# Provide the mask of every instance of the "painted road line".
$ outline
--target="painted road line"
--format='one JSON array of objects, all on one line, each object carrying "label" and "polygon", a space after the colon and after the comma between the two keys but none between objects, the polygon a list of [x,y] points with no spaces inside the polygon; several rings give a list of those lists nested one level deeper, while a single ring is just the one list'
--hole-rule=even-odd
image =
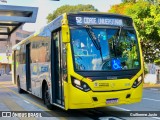
[{"label": "painted road line", "polygon": [[[1,98],[1,102],[5,104],[10,111],[27,111],[19,105],[13,100],[7,96],[4,96],[4,98]],[[14,116],[14,118],[17,118],[21,120],[28,120],[28,118],[18,117],[20,116]],[[30,116],[30,120],[37,120],[35,118],[31,117]],[[6,89],[5,90],[6,92],[4,93],[10,92],[10,90]],[[15,115],[14,113],[13,115]],[[1,87],[2,87],[2,86],[1,85]]]},{"label": "painted road line", "polygon": [[[8,90],[9,91],[21,98],[25,100],[38,107],[44,111],[45,112],[47,113],[44,113],[48,115],[46,116],[52,117],[52,115],[50,115],[54,113],[52,113],[51,112],[51,110],[49,110],[46,108],[38,104],[33,101],[30,100],[25,97],[24,97],[12,90],[4,86],[0,83],[0,87],[1,87]],[[54,115],[57,116],[59,115],[56,115],[55,112]]]},{"label": "painted road line", "polygon": [[115,106],[110,106],[110,107],[122,110],[127,111],[132,111],[130,110],[123,108]]},{"label": "painted road line", "polygon": [[144,98],[142,99],[149,100],[159,102],[160,102],[160,100],[152,99],[148,98]]},{"label": "painted road line", "polygon": [[160,120],[160,117],[151,117],[158,120]]},{"label": "painted road line", "polygon": [[23,99],[35,105],[45,111],[52,111],[50,110],[49,110],[46,108],[32,101],[25,97],[24,97],[12,90],[7,87],[3,86],[0,82],[0,86],[10,91]]},{"label": "painted road line", "polygon": [[24,109],[15,102],[10,98],[8,97],[6,97],[2,99],[3,103],[12,111],[27,111]]},{"label": "painted road line", "polygon": [[[61,117],[59,118],[57,117],[58,115],[55,113],[53,114],[52,111],[36,103],[34,101],[31,100],[26,98],[26,97],[24,97],[14,91],[15,90],[9,89],[8,87],[5,86],[3,86],[3,84],[4,82],[0,82],[0,87],[1,87],[11,92],[19,97],[27,101],[27,102],[29,102],[30,104],[32,104],[38,107],[44,111],[46,115],[53,118],[53,117],[57,119],[60,119],[60,120],[68,120],[65,117]],[[11,84],[11,86],[13,85]],[[54,116],[56,116],[56,117],[54,117]],[[20,118],[23,119],[23,118]],[[55,115],[53,116],[53,115]],[[13,86],[14,86],[14,85]],[[25,118],[24,119],[25,119]],[[28,119],[27,119],[28,120]]]},{"label": "painted road line", "polygon": [[159,89],[154,88],[150,88],[150,90],[157,91]]},{"label": "painted road line", "polygon": [[123,120],[123,119],[115,117],[99,117],[98,120]]},{"label": "painted road line", "polygon": [[28,101],[24,100],[24,102],[28,103],[29,105],[30,103]]},{"label": "painted road line", "polygon": [[[110,107],[122,110],[127,111],[132,111],[124,108],[123,108],[115,106],[110,106]],[[160,117],[150,117],[157,120],[160,120]],[[147,112],[147,111],[146,110],[146,112]]]}]

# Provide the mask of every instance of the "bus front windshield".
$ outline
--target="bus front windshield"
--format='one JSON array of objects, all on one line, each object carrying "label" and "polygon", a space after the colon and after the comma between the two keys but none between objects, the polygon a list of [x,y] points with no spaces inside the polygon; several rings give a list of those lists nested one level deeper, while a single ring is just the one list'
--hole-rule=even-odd
[{"label": "bus front windshield", "polygon": [[85,28],[79,28],[75,27],[77,28],[71,28],[71,44],[73,52],[72,51],[73,55],[74,67],[76,71],[108,71],[123,70],[127,70],[136,69],[140,68],[139,53],[138,43],[134,29],[120,28],[94,28],[88,27],[90,28],[83,27]]}]

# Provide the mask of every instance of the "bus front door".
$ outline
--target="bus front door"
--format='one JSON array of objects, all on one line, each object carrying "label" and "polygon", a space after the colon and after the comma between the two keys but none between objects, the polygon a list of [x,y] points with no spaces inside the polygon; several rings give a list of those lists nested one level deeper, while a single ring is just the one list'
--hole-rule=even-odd
[{"label": "bus front door", "polygon": [[30,67],[30,43],[26,45],[26,83],[27,91],[30,91],[31,93],[31,80]]},{"label": "bus front door", "polygon": [[61,72],[61,58],[62,60],[61,55],[61,31],[59,30],[60,31],[56,31],[52,33],[52,38],[51,45],[52,47],[51,52],[52,50],[51,55],[51,70],[52,86],[52,102],[61,106],[64,106],[64,99],[63,88],[63,84]]}]

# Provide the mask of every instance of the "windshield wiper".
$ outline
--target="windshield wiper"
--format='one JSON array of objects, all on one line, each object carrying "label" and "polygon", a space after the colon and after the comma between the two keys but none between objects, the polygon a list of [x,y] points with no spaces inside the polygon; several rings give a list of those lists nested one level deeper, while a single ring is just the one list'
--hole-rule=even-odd
[{"label": "windshield wiper", "polygon": [[117,32],[115,39],[113,41],[113,45],[115,57],[117,57],[117,49],[119,46],[121,34],[123,26],[120,26]]},{"label": "windshield wiper", "polygon": [[96,48],[96,49],[100,51],[100,55],[103,63],[103,61],[102,52],[100,43],[99,38],[96,37],[91,27],[87,25],[85,27],[87,32],[93,43]]},{"label": "windshield wiper", "polygon": [[118,31],[117,42],[116,43],[118,43],[118,45],[116,44],[116,46],[120,46],[119,45],[119,41],[120,41],[121,34],[123,27],[124,26],[120,26]]}]

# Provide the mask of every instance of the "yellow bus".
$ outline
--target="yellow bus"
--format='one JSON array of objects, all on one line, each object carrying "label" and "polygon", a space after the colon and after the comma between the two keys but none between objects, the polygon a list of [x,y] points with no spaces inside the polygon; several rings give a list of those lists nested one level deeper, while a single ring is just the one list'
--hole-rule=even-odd
[{"label": "yellow bus", "polygon": [[134,28],[132,19],[130,17],[114,14],[110,14],[94,12],[80,12],[76,13],[66,13],[58,17],[39,31],[30,36],[13,47],[13,78],[18,87],[18,92],[21,93],[26,91],[38,97],[43,99],[46,106],[51,110],[53,106],[57,106],[66,110],[73,109],[92,108],[135,103],[140,102],[142,98],[143,78],[143,67],[142,52],[140,46],[140,42],[137,38],[136,32]]}]

